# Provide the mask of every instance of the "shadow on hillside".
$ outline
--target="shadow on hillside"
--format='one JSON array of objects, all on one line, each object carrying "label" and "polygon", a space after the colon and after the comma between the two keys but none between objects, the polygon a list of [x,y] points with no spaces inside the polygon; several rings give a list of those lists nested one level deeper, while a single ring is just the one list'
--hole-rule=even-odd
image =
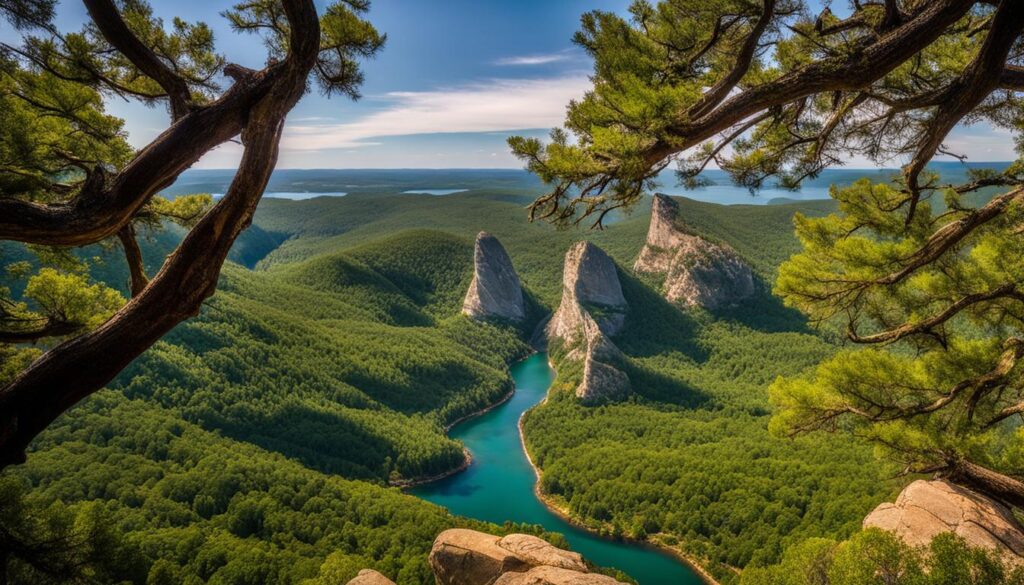
[{"label": "shadow on hillside", "polygon": [[756,282],[757,293],[753,298],[734,306],[720,308],[708,312],[715,320],[737,323],[755,330],[768,333],[792,332],[801,333],[809,333],[806,317],[797,310],[785,306],[780,298],[773,295],[771,291],[771,285],[758,276]]},{"label": "shadow on hillside", "polygon": [[339,474],[350,479],[379,479],[386,475],[381,467],[377,472],[373,469],[382,466],[387,457],[396,456],[382,439],[341,416],[328,412],[316,410],[303,404],[293,403],[280,406],[274,412],[262,413],[244,423],[223,419],[203,426],[220,430],[225,436],[250,443],[297,460],[306,466],[327,473]]},{"label": "shadow on hillside", "polygon": [[620,270],[619,275],[625,297],[629,306],[629,311],[624,329],[613,339],[619,348],[628,355],[636,357],[646,357],[668,352],[678,352],[698,363],[705,361],[708,357],[708,352],[697,343],[699,325],[696,320],[685,312],[680,310],[635,277]]},{"label": "shadow on hillside", "polygon": [[403,368],[403,373],[407,379],[392,379],[394,375],[385,376],[371,367],[364,370],[358,370],[344,376],[343,381],[365,393],[373,399],[393,410],[409,414],[433,411],[445,406],[461,389],[478,387],[484,380],[466,364],[443,359],[428,363],[410,364]]},{"label": "shadow on hillside", "polygon": [[639,367],[628,361],[621,366],[628,376],[636,394],[648,400],[693,409],[712,406],[713,397],[702,390],[694,387],[682,381],[648,368]]}]

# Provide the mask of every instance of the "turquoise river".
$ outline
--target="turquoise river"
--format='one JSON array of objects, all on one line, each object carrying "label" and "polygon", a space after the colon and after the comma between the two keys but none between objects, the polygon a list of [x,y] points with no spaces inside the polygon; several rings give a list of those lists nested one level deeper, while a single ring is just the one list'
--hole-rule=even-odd
[{"label": "turquoise river", "polygon": [[642,544],[606,539],[572,525],[548,509],[534,494],[536,477],[521,444],[517,421],[523,413],[543,400],[555,375],[548,365],[546,354],[538,353],[513,365],[510,370],[517,390],[509,401],[483,414],[460,423],[451,430],[451,436],[463,442],[473,455],[473,464],[466,470],[444,479],[413,488],[410,493],[447,508],[453,513],[500,524],[506,521],[541,525],[549,531],[563,533],[573,549],[595,564],[621,569],[643,585],[695,585],[703,582],[692,569],[672,556]]}]

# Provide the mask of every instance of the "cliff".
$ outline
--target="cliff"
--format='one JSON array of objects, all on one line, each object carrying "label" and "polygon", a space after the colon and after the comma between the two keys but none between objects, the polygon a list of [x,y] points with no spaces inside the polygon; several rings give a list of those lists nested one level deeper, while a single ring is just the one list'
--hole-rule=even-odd
[{"label": "cliff", "polygon": [[605,252],[589,242],[577,242],[566,253],[563,272],[563,292],[560,305],[546,327],[547,339],[558,339],[571,347],[588,335],[588,325],[596,325],[596,329],[605,335],[614,336],[622,327],[628,307],[622,292],[615,264]]},{"label": "cliff", "polygon": [[560,341],[568,351],[567,359],[584,361],[584,374],[575,394],[586,404],[619,399],[630,393],[629,377],[609,363],[620,359],[622,354],[609,338],[619,332],[623,327],[628,309],[615,264],[603,250],[588,242],[578,242],[572,246],[566,254],[563,273],[563,294],[559,307],[545,329],[546,339]]},{"label": "cliff", "polygon": [[619,581],[609,577],[591,573],[580,554],[560,549],[539,538],[523,534],[513,534],[501,537],[466,529],[451,529],[441,533],[434,542],[429,559],[438,585],[622,585]]},{"label": "cliff", "polygon": [[712,309],[734,305],[753,296],[756,291],[753,273],[749,266],[728,246],[716,244],[685,231],[680,226],[677,203],[668,196],[657,194],[653,197],[651,221],[646,242],[634,266],[636,272],[660,275],[664,277],[662,292],[667,300],[689,306],[697,306]]},{"label": "cliff", "polygon": [[525,307],[520,281],[505,250],[497,238],[485,232],[481,232],[476,236],[474,256],[474,275],[466,295],[462,309],[463,313],[475,319],[502,319],[520,322],[525,316]]},{"label": "cliff", "polygon": [[874,527],[893,532],[911,546],[927,546],[936,535],[945,532],[952,532],[964,538],[970,546],[987,548],[997,551],[1003,559],[1012,565],[1024,565],[1024,531],[1010,510],[998,502],[965,488],[943,481],[918,480],[906,487],[894,503],[882,503],[864,519],[864,528]]}]

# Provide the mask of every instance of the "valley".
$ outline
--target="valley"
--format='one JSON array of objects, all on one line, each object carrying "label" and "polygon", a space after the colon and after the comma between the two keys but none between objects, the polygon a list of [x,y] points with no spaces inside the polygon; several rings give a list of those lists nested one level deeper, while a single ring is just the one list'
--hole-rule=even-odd
[{"label": "valley", "polygon": [[[656,283],[630,269],[644,244],[649,221],[649,202],[602,232],[565,231],[522,221],[522,209],[533,191],[510,187],[437,196],[382,192],[298,201],[266,199],[234,255],[253,269],[236,264],[225,268],[218,292],[198,317],[182,325],[127,369],[104,394],[67,415],[68,423],[87,431],[92,409],[133,409],[181,420],[192,436],[249,446],[258,460],[283,456],[316,479],[340,475],[371,492],[459,469],[464,459],[459,429],[500,414],[498,409],[446,432],[445,426],[503,399],[512,386],[508,365],[530,354],[534,329],[560,304],[563,252],[584,235],[614,260],[629,313],[615,339],[634,390],[626,401],[585,406],[572,395],[582,371],[554,351],[558,372],[548,401],[523,417],[523,437],[544,478],[540,486],[546,498],[602,538],[585,537],[605,549],[624,546],[603,539],[648,539],[696,560],[722,583],[736,579],[732,568],[773,562],[785,544],[818,535],[842,537],[856,530],[864,514],[892,494],[867,449],[842,439],[789,441],[768,436],[766,385],[778,374],[806,367],[830,352],[830,345],[766,292],[774,267],[797,248],[788,230],[793,212],[824,213],[830,202],[727,207],[678,198],[679,212],[696,234],[729,245],[750,263],[759,287],[757,296],[726,310],[680,310],[658,296]],[[74,509],[104,501],[119,502],[110,512],[135,527],[131,538],[149,543],[164,520],[140,500],[102,490],[97,480],[57,465],[60,430],[53,430],[36,444],[30,463],[17,473],[45,500],[60,495]],[[473,238],[480,229],[493,234],[505,248],[523,284],[524,319],[519,325],[474,321],[458,314],[472,277]],[[292,567],[311,578],[326,570],[330,542],[352,531],[338,528],[325,542],[299,535],[265,503],[246,503],[265,520],[241,536],[267,541],[268,558],[298,554],[309,561]],[[345,555],[350,564],[376,568],[406,584],[422,582],[428,538],[397,556],[357,540]],[[178,511],[172,527],[228,526],[244,500],[238,497],[208,505],[202,489],[160,500]],[[165,495],[175,463],[161,454],[182,440],[171,437],[131,454],[157,473],[153,487]],[[501,524],[554,518],[534,504],[534,513],[503,517],[453,505],[451,512]],[[472,482],[476,468],[413,491],[444,505],[444,485]],[[123,451],[92,434],[79,458],[106,458]],[[144,239],[147,260],[156,263],[171,232]],[[116,276],[118,258],[114,255],[96,268]],[[616,566],[621,556],[596,554],[594,560]],[[442,513],[437,520],[452,526],[468,522]],[[559,520],[552,529],[582,536]],[[304,504],[291,512],[301,517],[314,512]],[[352,527],[367,524],[361,514]]]}]

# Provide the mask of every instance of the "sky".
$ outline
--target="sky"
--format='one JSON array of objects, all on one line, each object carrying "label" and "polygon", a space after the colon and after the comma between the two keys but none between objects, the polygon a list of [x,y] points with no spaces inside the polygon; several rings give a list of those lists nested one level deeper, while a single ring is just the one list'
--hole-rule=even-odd
[{"label": "sky", "polygon": [[[328,99],[314,91],[306,96],[290,114],[278,168],[517,168],[522,164],[511,155],[505,141],[511,135],[546,136],[549,129],[562,123],[567,103],[587,91],[591,60],[570,42],[583,12],[598,9],[624,13],[630,0],[374,0],[367,18],[389,38],[380,55],[364,64],[363,98],[357,102],[338,96]],[[254,68],[263,66],[266,54],[259,37],[231,32],[220,13],[234,3],[230,0],[150,0],[158,16],[169,22],[176,16],[209,24],[214,30],[218,50],[230,61]],[[1010,134],[981,125],[956,129],[945,142],[953,151],[966,153],[972,162],[1016,159]],[[140,148],[168,126],[168,116],[162,107],[153,108],[115,98],[108,100],[108,111],[125,119],[130,142]],[[227,144],[203,157],[196,168],[230,168],[236,166],[241,150],[237,144]],[[79,29],[87,18],[83,6],[75,0],[60,0],[58,25],[65,29]],[[872,166],[868,161],[850,160],[849,166],[860,168]],[[0,30],[0,38],[10,40],[10,30]]]}]

